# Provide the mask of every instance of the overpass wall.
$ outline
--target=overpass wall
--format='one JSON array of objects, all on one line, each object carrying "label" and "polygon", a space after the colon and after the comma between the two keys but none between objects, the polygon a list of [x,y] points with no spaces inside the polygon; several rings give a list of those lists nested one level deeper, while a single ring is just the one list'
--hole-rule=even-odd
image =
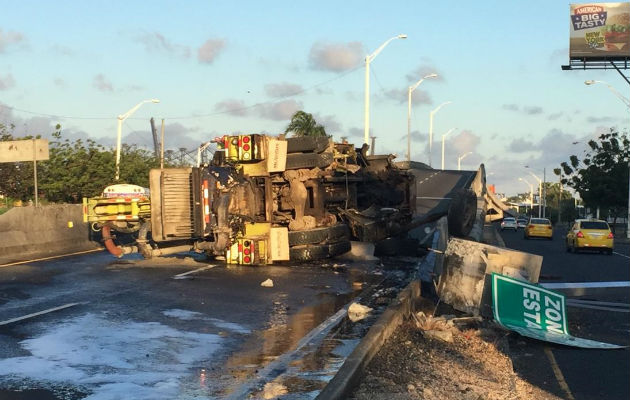
[{"label": "overpass wall", "polygon": [[98,248],[97,243],[90,241],[89,228],[82,220],[82,205],[65,204],[36,207],[15,207],[0,216],[0,264],[65,254]]}]

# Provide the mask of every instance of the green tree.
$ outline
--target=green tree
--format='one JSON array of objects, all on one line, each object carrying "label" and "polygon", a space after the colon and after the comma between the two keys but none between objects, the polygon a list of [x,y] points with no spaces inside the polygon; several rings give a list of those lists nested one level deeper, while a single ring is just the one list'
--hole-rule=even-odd
[{"label": "green tree", "polygon": [[289,124],[285,130],[286,133],[292,132],[294,137],[313,136],[327,136],[325,129],[322,125],[317,124],[317,123],[311,114],[300,110],[293,115]]},{"label": "green tree", "polygon": [[627,210],[630,148],[630,141],[627,134],[621,134],[612,127],[609,133],[601,134],[597,140],[591,140],[587,143],[590,149],[581,160],[576,155],[571,155],[568,162],[561,163],[561,168],[553,170],[556,175],[562,175],[561,182],[571,187],[578,193],[587,207],[600,209],[605,215],[609,214],[615,219]]}]

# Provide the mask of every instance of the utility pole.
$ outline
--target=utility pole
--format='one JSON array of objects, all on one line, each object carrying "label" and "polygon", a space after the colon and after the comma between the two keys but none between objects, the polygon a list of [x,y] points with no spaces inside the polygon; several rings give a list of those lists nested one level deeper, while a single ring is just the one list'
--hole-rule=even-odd
[{"label": "utility pole", "polygon": [[375,155],[375,141],[377,137],[373,136],[371,138],[371,155]]},{"label": "utility pole", "polygon": [[154,118],[152,117],[151,116],[150,123],[153,138],[154,152],[156,158],[160,157],[159,156],[159,148],[160,148],[157,135],[157,130],[155,124]]}]

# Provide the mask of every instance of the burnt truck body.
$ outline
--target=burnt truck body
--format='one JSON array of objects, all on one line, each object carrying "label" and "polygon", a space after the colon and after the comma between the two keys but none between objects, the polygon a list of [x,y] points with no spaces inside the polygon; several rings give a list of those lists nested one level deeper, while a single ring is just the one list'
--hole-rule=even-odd
[{"label": "burnt truck body", "polygon": [[[235,264],[267,264],[279,261],[309,261],[338,255],[350,251],[350,240],[375,241],[404,232],[411,222],[415,208],[416,191],[413,174],[396,166],[391,155],[367,156],[367,144],[360,149],[349,143],[335,143],[327,137],[299,137],[289,138],[253,134],[225,136],[217,140],[218,148],[211,162],[194,167],[154,169],[150,171],[150,196],[137,199],[117,199],[119,208],[115,209],[110,206],[113,200],[100,198],[84,200],[84,221],[92,223],[93,230],[103,229],[103,239],[108,250],[118,257],[128,253],[139,252],[146,258],[192,250]],[[117,243],[114,232],[133,232],[136,242],[125,245]]]}]

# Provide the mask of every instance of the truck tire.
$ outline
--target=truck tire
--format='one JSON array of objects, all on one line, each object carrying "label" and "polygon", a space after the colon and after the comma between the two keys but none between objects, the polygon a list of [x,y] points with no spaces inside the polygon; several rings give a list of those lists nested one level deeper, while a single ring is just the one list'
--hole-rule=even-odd
[{"label": "truck tire", "polygon": [[295,246],[290,248],[290,261],[312,261],[324,259],[340,255],[350,251],[351,247],[350,241],[346,240],[330,244],[312,244]]},{"label": "truck tire", "polygon": [[329,145],[330,138],[323,136],[305,136],[303,137],[293,137],[287,139],[287,153],[298,153],[307,152],[320,153],[324,151]]},{"label": "truck tire", "polygon": [[322,153],[297,153],[287,154],[286,167],[287,170],[292,169],[301,169],[305,168],[308,169],[317,167],[324,168],[330,165],[333,161],[333,154],[330,152],[324,152]]},{"label": "truck tire", "polygon": [[452,199],[448,212],[448,224],[449,234],[458,237],[467,237],[471,231],[475,221],[477,206],[477,199],[475,193],[470,190],[460,189],[455,194]]},{"label": "truck tire", "polygon": [[345,224],[337,224],[329,227],[323,227],[302,231],[289,231],[289,245],[292,246],[323,243],[332,243],[342,240],[346,241],[350,239],[350,228]]}]

